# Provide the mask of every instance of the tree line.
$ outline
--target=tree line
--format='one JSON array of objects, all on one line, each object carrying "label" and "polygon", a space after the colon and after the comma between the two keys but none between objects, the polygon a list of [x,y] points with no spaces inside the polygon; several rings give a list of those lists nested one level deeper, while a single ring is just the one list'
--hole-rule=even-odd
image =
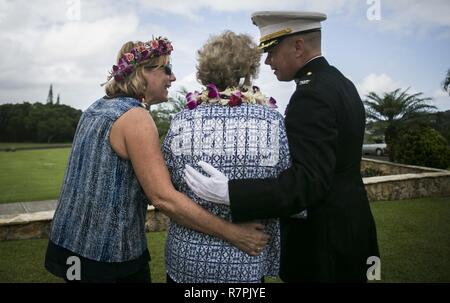
[{"label": "tree line", "polygon": [[[61,143],[72,142],[82,111],[63,104],[55,103],[47,101],[47,104],[26,102],[17,104],[4,104],[0,105],[0,142],[24,142],[47,143]],[[161,143],[164,138],[169,128],[171,120],[174,114],[180,111],[185,107],[186,103],[183,96],[179,95],[174,98],[170,98],[166,104],[152,106],[151,114],[154,120],[159,132]]]},{"label": "tree line", "polygon": [[0,142],[27,142],[50,143],[55,143],[72,142],[82,111],[71,107],[67,105],[47,103],[48,104],[23,102],[18,104],[4,104],[0,105]]},{"label": "tree line", "polygon": [[[436,107],[426,104],[432,99],[424,97],[422,93],[409,94],[407,89],[403,91],[396,89],[396,90],[379,95],[371,91],[364,99],[367,117],[366,138],[365,142],[370,144],[369,140],[380,139],[385,140],[388,146],[390,160],[395,162],[443,168],[447,168],[450,164],[450,152],[448,146],[450,139],[450,111],[442,112],[436,112]],[[0,142],[38,142],[51,143],[72,142],[82,111],[69,106],[52,102],[52,88],[50,88],[48,104],[37,103],[7,104],[0,105]],[[162,142],[169,128],[173,116],[186,107],[186,90],[182,89],[175,97],[170,97],[169,102],[151,107],[151,114],[159,131],[160,141]],[[443,85],[443,89],[448,89],[449,76]]]}]

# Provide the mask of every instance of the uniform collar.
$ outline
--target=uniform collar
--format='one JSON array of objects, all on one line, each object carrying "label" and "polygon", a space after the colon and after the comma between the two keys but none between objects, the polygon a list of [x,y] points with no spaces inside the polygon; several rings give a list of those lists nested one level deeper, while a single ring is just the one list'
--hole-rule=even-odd
[{"label": "uniform collar", "polygon": [[329,66],[329,64],[326,59],[322,56],[318,56],[309,60],[296,74],[294,78],[295,81],[296,79],[296,82],[300,79],[304,77],[306,75],[310,76],[309,75],[313,74],[318,71]]}]

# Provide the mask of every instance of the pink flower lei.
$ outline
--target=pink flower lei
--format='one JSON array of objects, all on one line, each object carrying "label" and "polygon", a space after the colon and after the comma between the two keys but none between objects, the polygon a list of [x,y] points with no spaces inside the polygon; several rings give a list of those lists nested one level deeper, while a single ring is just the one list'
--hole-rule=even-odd
[{"label": "pink flower lei", "polygon": [[124,54],[119,60],[117,65],[113,65],[112,70],[107,78],[107,82],[103,83],[102,86],[109,82],[113,77],[116,82],[124,81],[125,78],[130,74],[131,74],[138,64],[144,61],[154,57],[158,57],[162,55],[170,55],[173,49],[171,42],[167,38],[159,36],[147,42],[140,43],[129,52]]},{"label": "pink flower lei", "polygon": [[205,90],[201,92],[196,91],[190,92],[186,95],[187,104],[186,107],[191,110],[196,108],[199,105],[203,103],[217,104],[231,107],[238,106],[244,103],[251,104],[258,104],[267,106],[271,108],[277,108],[276,101],[274,98],[270,97],[270,98],[261,93],[259,87],[255,86],[249,87],[245,86],[241,88],[230,87],[223,91],[219,92],[219,91],[215,84],[208,84]]}]

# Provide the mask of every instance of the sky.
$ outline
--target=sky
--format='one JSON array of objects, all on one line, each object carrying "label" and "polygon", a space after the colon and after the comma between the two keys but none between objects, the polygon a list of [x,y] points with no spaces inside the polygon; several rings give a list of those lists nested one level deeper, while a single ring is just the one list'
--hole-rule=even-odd
[{"label": "sky", "polygon": [[[251,23],[252,12],[264,10],[315,11],[327,14],[327,20],[322,23],[322,51],[328,61],[354,82],[362,98],[370,91],[381,94],[398,88],[409,89],[410,93],[422,92],[424,96],[433,98],[432,104],[442,111],[450,109],[450,96],[440,88],[450,66],[450,2],[446,0],[229,0],[163,0],[110,1],[106,0],[0,0],[0,103],[46,102],[50,83],[55,97],[60,93],[61,103],[83,110],[96,100],[104,95],[104,89],[99,85],[104,82],[122,44],[131,40],[149,41],[154,36],[166,36],[173,42],[172,64],[177,80],[169,91],[175,97],[182,86],[190,91],[203,88],[195,79],[196,53],[211,35],[217,35],[226,30],[249,34],[258,42],[260,30]],[[264,61],[263,54],[259,76],[254,82],[266,95],[275,97],[279,106],[279,111],[283,113],[295,86],[293,82],[279,82]]]}]

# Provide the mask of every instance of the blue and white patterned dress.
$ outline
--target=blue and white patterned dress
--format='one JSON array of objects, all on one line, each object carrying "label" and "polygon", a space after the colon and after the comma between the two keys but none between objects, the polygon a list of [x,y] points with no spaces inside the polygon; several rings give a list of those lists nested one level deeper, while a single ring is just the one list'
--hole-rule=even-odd
[{"label": "blue and white patterned dress", "polygon": [[[201,159],[221,171],[230,179],[259,178],[272,178],[291,165],[283,117],[277,111],[261,105],[252,105],[244,104],[237,107],[203,104],[193,110],[184,110],[175,116],[163,144],[163,153],[175,187],[211,213],[231,222],[231,212],[228,206],[211,203],[196,196],[189,188],[182,177],[185,164],[193,166],[196,170],[203,171],[197,164]],[[266,227],[266,232],[270,234],[271,240],[259,256],[250,256],[228,243],[218,238],[192,230],[171,221],[168,232],[165,255],[167,273],[174,281],[182,283],[219,283],[260,282],[263,276],[277,276],[279,268],[280,240],[279,235],[279,224],[277,218],[261,221]]]}]

